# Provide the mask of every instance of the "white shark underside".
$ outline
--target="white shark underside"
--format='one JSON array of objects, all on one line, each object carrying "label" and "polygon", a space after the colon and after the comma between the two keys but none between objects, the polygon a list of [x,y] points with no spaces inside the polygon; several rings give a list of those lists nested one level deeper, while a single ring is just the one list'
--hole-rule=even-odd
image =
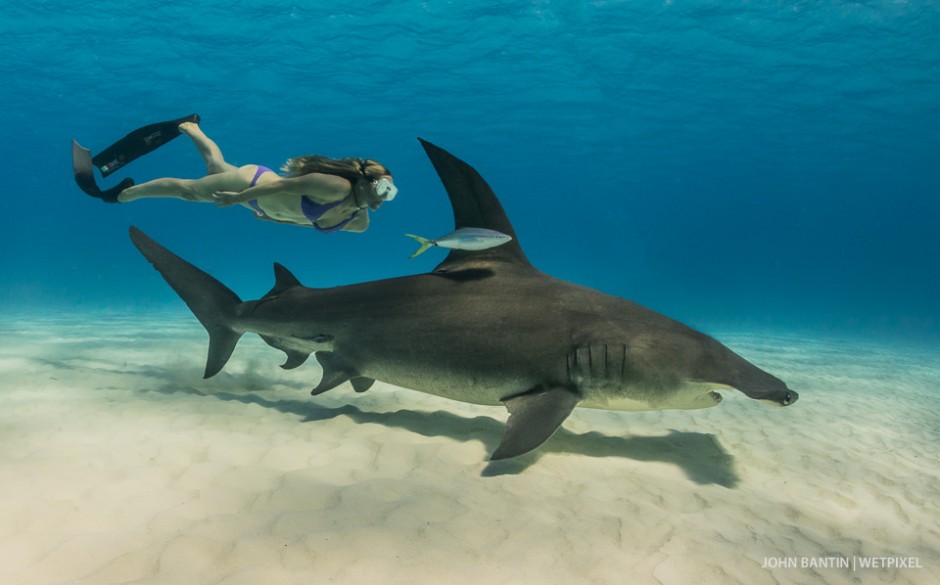
[{"label": "white shark underside", "polygon": [[323,377],[312,393],[319,394],[350,380],[356,391],[366,391],[376,380],[468,403],[506,406],[510,413],[506,434],[492,459],[517,456],[537,447],[555,431],[575,406],[616,410],[683,409],[712,407],[721,400],[715,388],[736,388],[751,397],[782,405],[792,404],[798,397],[782,381],[754,366],[712,338],[632,302],[545,275],[530,265],[495,194],[473,168],[441,149],[421,141],[449,193],[457,226],[497,230],[513,237],[506,245],[478,252],[455,250],[431,273],[327,289],[304,288],[283,266],[275,265],[276,286],[261,300],[244,302],[217,280],[163,248],[134,227],[131,239],[185,301],[211,334],[206,376],[214,375],[225,365],[242,333],[253,332],[288,355],[284,368],[297,367],[313,352],[323,368]]}]

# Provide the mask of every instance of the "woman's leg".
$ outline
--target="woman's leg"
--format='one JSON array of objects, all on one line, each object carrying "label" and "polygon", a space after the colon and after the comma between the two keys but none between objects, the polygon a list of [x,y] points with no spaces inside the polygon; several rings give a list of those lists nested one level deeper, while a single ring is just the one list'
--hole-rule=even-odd
[{"label": "woman's leg", "polygon": [[179,129],[191,139],[205,162],[208,176],[194,180],[171,178],[162,178],[131,187],[121,192],[117,198],[119,202],[127,202],[142,198],[168,197],[201,202],[213,202],[212,194],[218,191],[241,191],[248,188],[251,178],[247,167],[240,168],[225,162],[219,146],[204,134],[198,124],[191,122],[185,122],[179,125]]},{"label": "woman's leg", "polygon": [[198,124],[191,122],[185,122],[179,125],[180,131],[188,136],[193,142],[206,165],[208,175],[212,175],[236,170],[238,167],[225,162],[224,158],[218,145],[204,134]]},{"label": "woman's leg", "polygon": [[214,202],[213,194],[219,191],[234,191],[239,192],[248,188],[256,165],[247,165],[241,168],[231,167],[235,170],[220,172],[195,180],[170,178],[161,178],[128,188],[121,192],[117,198],[119,202],[127,202],[142,198],[151,198],[168,197],[201,202]]}]

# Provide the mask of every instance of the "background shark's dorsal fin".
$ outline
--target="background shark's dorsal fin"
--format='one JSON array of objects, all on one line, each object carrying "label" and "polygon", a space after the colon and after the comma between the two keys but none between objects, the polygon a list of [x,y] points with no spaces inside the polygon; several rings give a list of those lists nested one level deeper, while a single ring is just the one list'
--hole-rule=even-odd
[{"label": "background shark's dorsal fin", "polygon": [[521,247],[517,236],[502,206],[490,187],[482,177],[473,167],[444,150],[420,138],[419,139],[446,189],[454,212],[455,228],[486,228],[504,233],[514,238],[506,244],[481,251],[453,250],[434,271],[456,268],[462,263],[486,261],[510,262],[531,266]]}]

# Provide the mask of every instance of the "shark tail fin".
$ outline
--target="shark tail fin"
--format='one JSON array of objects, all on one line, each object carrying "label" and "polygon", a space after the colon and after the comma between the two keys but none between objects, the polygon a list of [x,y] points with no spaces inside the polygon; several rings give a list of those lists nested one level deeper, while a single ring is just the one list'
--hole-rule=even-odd
[{"label": "shark tail fin", "polygon": [[242,302],[238,296],[215,278],[174,254],[156,242],[136,227],[130,227],[130,238],[143,255],[148,259],[189,307],[197,318],[205,327],[209,335],[209,349],[204,378],[212,377],[220,371],[231,356],[242,333],[233,330],[232,325],[236,319],[236,308]]},{"label": "shark tail fin", "polygon": [[409,259],[413,259],[427,250],[427,249],[435,244],[433,241],[423,237],[411,234],[405,234],[405,236],[412,238],[418,241],[421,245],[418,250],[409,257]]}]

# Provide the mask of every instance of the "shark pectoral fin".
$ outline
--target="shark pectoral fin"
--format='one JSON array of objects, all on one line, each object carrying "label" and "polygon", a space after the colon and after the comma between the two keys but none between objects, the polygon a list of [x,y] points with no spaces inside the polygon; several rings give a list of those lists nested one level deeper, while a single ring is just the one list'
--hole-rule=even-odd
[{"label": "shark pectoral fin", "polygon": [[559,427],[572,411],[579,401],[579,397],[567,387],[555,387],[541,388],[503,400],[510,415],[501,443],[492,455],[490,460],[499,460],[519,456],[534,449],[546,441]]},{"label": "shark pectoral fin", "polygon": [[357,393],[361,393],[366,391],[370,389],[375,382],[375,380],[371,378],[359,376],[351,379],[351,383],[354,389]]},{"label": "shark pectoral fin", "polygon": [[315,396],[321,394],[338,386],[354,378],[359,378],[358,373],[344,360],[332,352],[321,351],[316,353],[316,358],[322,368],[323,372],[322,377],[318,385],[312,390],[311,394]]}]

